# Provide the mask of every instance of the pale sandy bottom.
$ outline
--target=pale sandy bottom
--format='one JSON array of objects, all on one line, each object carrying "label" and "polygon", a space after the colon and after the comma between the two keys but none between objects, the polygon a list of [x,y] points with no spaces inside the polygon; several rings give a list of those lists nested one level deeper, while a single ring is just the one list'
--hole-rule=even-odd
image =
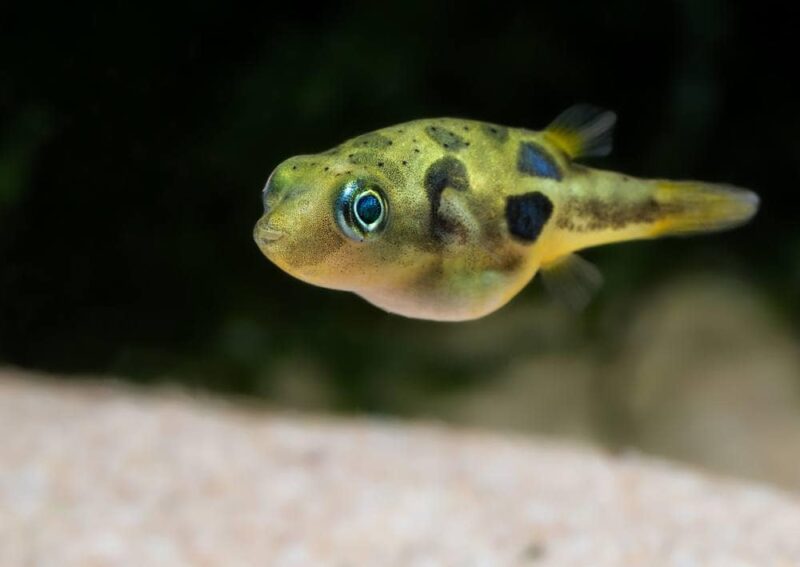
[{"label": "pale sandy bottom", "polygon": [[613,456],[576,446],[426,426],[368,420],[333,420],[275,414],[191,398],[173,393],[141,394],[120,386],[59,383],[0,371],[0,566],[162,566],[195,565],[471,566],[486,565],[576,566],[800,566],[800,502],[796,496],[752,484],[718,478],[662,462],[634,456]]}]

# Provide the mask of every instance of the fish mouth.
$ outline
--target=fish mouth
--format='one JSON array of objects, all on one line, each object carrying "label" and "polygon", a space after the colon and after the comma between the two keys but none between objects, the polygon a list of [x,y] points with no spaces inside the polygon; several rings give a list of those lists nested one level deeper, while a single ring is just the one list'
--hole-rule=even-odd
[{"label": "fish mouth", "polygon": [[266,222],[261,221],[256,224],[254,232],[254,238],[259,245],[263,246],[267,246],[279,240],[285,236],[285,232],[277,229]]},{"label": "fish mouth", "polygon": [[265,243],[268,243],[276,241],[283,237],[285,234],[284,232],[270,228],[260,228],[258,235],[259,240]]}]

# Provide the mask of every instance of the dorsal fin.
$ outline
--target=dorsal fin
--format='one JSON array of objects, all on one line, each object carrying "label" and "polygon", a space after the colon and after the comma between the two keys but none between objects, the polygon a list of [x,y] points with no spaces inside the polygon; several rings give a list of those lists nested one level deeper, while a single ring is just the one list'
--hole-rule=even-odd
[{"label": "dorsal fin", "polygon": [[571,107],[559,115],[544,131],[547,139],[564,151],[572,159],[593,156],[605,156],[611,153],[613,129],[617,118],[615,112],[584,104],[580,104]]},{"label": "dorsal fin", "polygon": [[543,282],[548,291],[565,304],[576,311],[584,309],[601,286],[604,278],[598,268],[588,261],[573,253],[542,266],[540,270]]}]

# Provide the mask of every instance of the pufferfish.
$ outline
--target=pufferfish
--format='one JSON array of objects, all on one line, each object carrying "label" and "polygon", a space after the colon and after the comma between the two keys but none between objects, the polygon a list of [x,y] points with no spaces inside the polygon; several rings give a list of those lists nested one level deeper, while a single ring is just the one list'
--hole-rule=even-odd
[{"label": "pufferfish", "polygon": [[293,157],[280,164],[269,177],[263,192],[264,213],[255,226],[254,239],[265,256],[293,277],[318,286],[353,292],[383,310],[413,318],[447,321],[473,320],[494,312],[518,294],[538,272],[573,304],[582,305],[601,280],[598,270],[574,253],[581,249],[613,242],[728,229],[748,221],[759,207],[756,193],[729,185],[641,178],[579,165],[575,159],[609,154],[616,114],[583,104],[565,111],[541,132],[457,118],[422,119],[363,134],[323,153]]}]

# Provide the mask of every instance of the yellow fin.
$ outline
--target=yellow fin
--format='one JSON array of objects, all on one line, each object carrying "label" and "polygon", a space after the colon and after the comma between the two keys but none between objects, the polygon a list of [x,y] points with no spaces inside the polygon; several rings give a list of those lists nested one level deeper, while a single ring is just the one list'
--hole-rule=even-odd
[{"label": "yellow fin", "polygon": [[664,211],[663,218],[654,223],[652,235],[657,236],[676,234],[687,234],[725,230],[739,226],[749,221],[757,212],[759,204],[759,197],[751,191],[734,186],[690,181],[686,182],[657,181],[655,200]]},{"label": "yellow fin", "polygon": [[613,129],[617,118],[615,112],[584,104],[580,104],[569,108],[558,116],[544,131],[546,138],[562,150],[572,159],[591,156],[606,156],[612,151]]},{"label": "yellow fin", "polygon": [[541,267],[541,271],[543,283],[550,293],[574,310],[582,310],[589,304],[592,298],[602,285],[604,277],[596,266],[576,254],[569,254]]}]

